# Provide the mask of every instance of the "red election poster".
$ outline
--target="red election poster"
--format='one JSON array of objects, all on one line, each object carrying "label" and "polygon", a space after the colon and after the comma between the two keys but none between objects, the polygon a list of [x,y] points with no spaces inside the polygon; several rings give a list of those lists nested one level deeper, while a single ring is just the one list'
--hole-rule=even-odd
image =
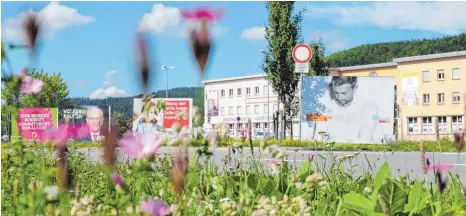
[{"label": "red election poster", "polygon": [[[166,107],[163,118],[164,120],[163,127],[167,129],[170,129],[175,122],[179,123],[181,127],[191,127],[190,122],[191,124],[191,109],[192,105],[191,103],[192,99],[164,99],[164,100]],[[179,120],[177,119],[177,115],[178,113],[182,113],[184,112],[188,115],[183,118],[184,119]]]}]

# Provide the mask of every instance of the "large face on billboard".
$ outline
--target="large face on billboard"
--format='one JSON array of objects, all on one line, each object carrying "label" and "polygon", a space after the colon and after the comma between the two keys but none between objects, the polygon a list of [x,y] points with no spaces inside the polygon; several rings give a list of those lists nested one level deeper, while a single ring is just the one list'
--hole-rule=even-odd
[{"label": "large face on billboard", "polygon": [[352,143],[385,143],[393,138],[394,98],[394,83],[393,78],[389,77],[305,77],[303,80],[303,102],[302,125],[301,137],[305,139],[324,140]]},{"label": "large face on billboard", "polygon": [[60,107],[59,116],[60,121],[73,126],[82,127],[78,133],[85,134],[87,135],[77,140],[81,141],[89,141],[94,142],[103,141],[108,133],[110,128],[110,106],[64,106]]},{"label": "large face on billboard", "polygon": [[[135,97],[133,107],[133,130],[132,128],[134,134],[140,133],[144,133],[156,131],[161,132],[171,132],[172,124],[178,123],[182,127],[191,127],[192,122],[191,121],[192,99],[163,99],[153,98],[146,106],[147,108],[144,112],[144,105],[142,99]],[[187,114],[180,119],[176,116],[183,112]],[[162,109],[161,103],[165,103],[165,109]]]}]

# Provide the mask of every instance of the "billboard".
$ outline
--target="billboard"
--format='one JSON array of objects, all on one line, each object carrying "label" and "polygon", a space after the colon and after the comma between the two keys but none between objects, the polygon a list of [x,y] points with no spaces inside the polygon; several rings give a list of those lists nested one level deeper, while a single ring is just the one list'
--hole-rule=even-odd
[{"label": "billboard", "polygon": [[44,137],[45,131],[49,129],[56,128],[58,124],[57,108],[23,108],[18,111],[18,116],[13,116],[11,125],[12,131],[12,137],[18,137],[20,136],[27,141],[40,140]]},{"label": "billboard", "polygon": [[301,129],[301,135],[302,139],[331,141],[350,143],[386,143],[393,139],[394,99],[394,81],[392,77],[350,77],[338,76],[330,77],[308,76],[303,79],[303,97]]},{"label": "billboard", "polygon": [[419,105],[418,94],[418,74],[414,72],[415,73],[404,73],[402,76],[402,90],[401,88],[402,104],[404,106],[415,106]]},{"label": "billboard", "polygon": [[79,139],[76,138],[77,134],[70,134],[69,136],[80,141],[87,141],[94,142],[103,141],[108,133],[109,133],[111,122],[110,123],[111,110],[110,106],[60,106],[59,109],[59,113],[58,117],[60,121],[66,124],[70,123],[72,125],[82,129],[77,133],[86,134],[90,135]]},{"label": "billboard", "polygon": [[[149,105],[149,109],[147,113],[143,113],[143,102],[141,98],[135,98],[133,105],[133,133],[144,133],[153,131],[168,132],[170,133],[172,127],[175,122],[179,123],[181,127],[186,127],[191,128],[192,124],[192,98],[172,98],[166,99],[156,98],[152,98]],[[178,113],[182,113],[185,112],[189,115],[178,121],[177,115]],[[161,109],[159,105],[161,101],[165,102],[165,110]]]},{"label": "billboard", "polygon": [[218,116],[219,114],[218,94],[218,91],[213,90],[208,92],[207,92],[206,96],[207,102],[208,112],[208,116]]}]

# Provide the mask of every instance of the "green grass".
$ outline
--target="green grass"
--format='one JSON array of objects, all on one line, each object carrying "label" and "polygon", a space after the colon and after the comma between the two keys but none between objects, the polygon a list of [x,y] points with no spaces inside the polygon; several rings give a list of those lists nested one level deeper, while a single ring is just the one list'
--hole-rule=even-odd
[{"label": "green grass", "polygon": [[[282,147],[300,147],[309,148],[313,150],[322,150],[345,151],[390,151],[411,152],[420,150],[420,142],[406,141],[399,141],[389,144],[358,144],[338,143],[311,141],[289,140],[280,140],[268,139],[264,141],[267,145],[279,144]],[[439,141],[425,141],[424,144],[426,152],[455,152],[456,150],[451,140],[443,139]],[[104,143],[78,142],[68,144],[77,148],[81,148],[102,147]],[[241,141],[237,139],[224,139],[217,145],[220,147],[225,147],[232,146],[233,144]],[[192,139],[190,142],[190,146],[195,147],[201,147],[204,143],[204,139]],[[253,145],[257,147],[261,146],[261,141],[257,140],[253,140]],[[9,149],[12,145],[8,143],[6,144],[2,144],[2,149]],[[30,145],[31,148],[36,148],[41,146],[40,142]],[[52,145],[43,145],[48,148],[52,148]],[[168,142],[164,142],[163,145],[166,146]],[[244,145],[250,145],[246,141]],[[462,150],[466,153],[466,148]],[[175,142],[174,146],[179,145]]]},{"label": "green grass", "polygon": [[[266,165],[259,160],[246,157],[225,158],[225,167],[218,169],[210,160],[201,163],[203,155],[195,155],[190,160],[187,173],[184,177],[184,193],[174,192],[170,175],[172,168],[170,156],[140,160],[130,164],[116,164],[116,169],[123,178],[128,190],[117,188],[109,178],[107,166],[86,161],[84,154],[77,152],[75,146],[70,146],[68,160],[72,182],[67,193],[64,189],[54,198],[48,198],[43,188],[56,185],[57,162],[52,157],[50,151],[35,153],[31,151],[2,151],[2,215],[54,215],[57,209],[63,215],[69,215],[74,210],[72,200],[82,200],[86,196],[93,196],[93,202],[81,208],[76,211],[84,211],[89,207],[92,215],[110,215],[118,210],[118,215],[136,215],[135,210],[140,202],[150,197],[157,197],[173,207],[178,206],[177,215],[251,215],[255,211],[276,211],[276,215],[290,216],[299,215],[329,215],[348,216],[359,215],[363,216],[382,215],[384,205],[388,215],[466,215],[466,204],[461,185],[455,175],[451,174],[451,180],[442,194],[435,184],[426,183],[427,177],[420,181],[404,176],[393,178],[388,163],[384,164],[376,174],[365,172],[359,177],[352,177],[353,169],[343,170],[343,164],[348,163],[350,159],[334,160],[328,164],[323,164],[318,160],[305,162],[300,170],[287,167],[287,162],[277,159],[276,174],[272,174]],[[236,163],[252,165],[249,167],[237,166]],[[319,180],[317,174],[323,176]]]}]

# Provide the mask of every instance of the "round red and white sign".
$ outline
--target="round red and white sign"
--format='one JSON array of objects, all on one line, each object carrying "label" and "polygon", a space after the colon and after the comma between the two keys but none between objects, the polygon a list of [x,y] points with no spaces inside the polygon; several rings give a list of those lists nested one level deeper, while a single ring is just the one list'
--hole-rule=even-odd
[{"label": "round red and white sign", "polygon": [[312,50],[308,45],[304,44],[297,44],[293,49],[292,55],[296,63],[306,63],[310,61],[312,57]]}]

